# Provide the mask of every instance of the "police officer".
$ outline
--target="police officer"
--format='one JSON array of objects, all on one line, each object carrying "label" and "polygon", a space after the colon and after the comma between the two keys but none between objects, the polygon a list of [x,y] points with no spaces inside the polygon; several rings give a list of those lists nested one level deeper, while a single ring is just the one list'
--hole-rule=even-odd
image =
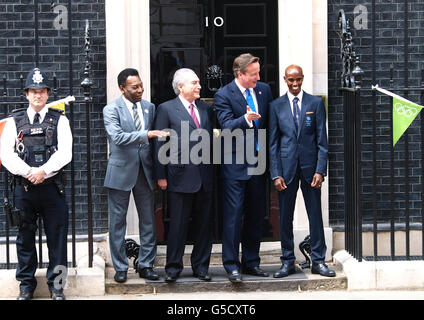
[{"label": "police officer", "polygon": [[21,210],[19,230],[16,242],[18,262],[16,278],[20,283],[20,292],[17,300],[28,300],[32,298],[37,284],[35,276],[37,265],[37,254],[35,244],[35,233],[37,229],[37,218],[41,215],[47,240],[49,263],[47,271],[47,283],[53,300],[65,300],[63,288],[66,281],[67,259],[68,210],[63,189],[62,169],[72,160],[72,136],[68,119],[59,112],[45,107],[50,91],[49,81],[46,73],[36,67],[29,74],[26,80],[25,94],[29,104],[29,108],[14,111],[7,120],[1,140],[0,157],[5,168],[13,175],[14,195],[15,199],[14,204],[17,209]]}]

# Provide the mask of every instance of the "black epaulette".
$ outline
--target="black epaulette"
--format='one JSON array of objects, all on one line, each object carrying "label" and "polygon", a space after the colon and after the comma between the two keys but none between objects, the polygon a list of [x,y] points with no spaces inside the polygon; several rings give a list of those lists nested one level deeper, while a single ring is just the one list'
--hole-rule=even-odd
[{"label": "black epaulette", "polygon": [[46,121],[46,123],[48,123],[52,124],[56,126],[57,125],[60,118],[62,114],[63,113],[59,110],[51,109],[49,108],[44,121]]},{"label": "black epaulette", "polygon": [[14,120],[16,125],[19,126],[21,125],[21,122],[24,123],[26,122],[28,118],[26,113],[26,109],[24,108],[20,108],[18,109],[14,109],[9,115],[9,117],[13,117]]},{"label": "black epaulette", "polygon": [[49,111],[53,111],[59,113],[60,115],[64,115],[64,111],[58,109],[52,108],[48,108]]},{"label": "black epaulette", "polygon": [[15,115],[15,114],[17,115],[21,113],[25,113],[27,109],[25,108],[20,108],[12,110],[10,114],[9,113],[9,117],[11,117]]}]

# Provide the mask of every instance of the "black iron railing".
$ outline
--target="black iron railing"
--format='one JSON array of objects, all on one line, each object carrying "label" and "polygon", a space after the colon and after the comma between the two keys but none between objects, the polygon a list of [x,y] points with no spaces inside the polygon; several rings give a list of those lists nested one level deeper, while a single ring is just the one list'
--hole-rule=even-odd
[{"label": "black iron railing", "polygon": [[341,78],[341,90],[343,95],[344,115],[344,160],[345,182],[345,249],[361,262],[362,258],[362,212],[361,189],[360,177],[361,173],[361,132],[360,134],[361,122],[360,116],[361,108],[361,83],[363,72],[359,65],[359,58],[354,51],[354,47],[350,30],[349,21],[345,19],[344,11],[340,9],[339,16],[339,23],[341,43],[341,53],[343,64],[343,70]]},{"label": "black iron railing", "polygon": [[[85,43],[84,47],[85,57],[84,80],[80,83],[84,93],[84,97],[76,97],[76,101],[70,103],[67,114],[69,116],[71,131],[74,132],[74,107],[78,105],[84,105],[86,112],[86,139],[87,143],[86,154],[87,158],[86,162],[87,198],[87,224],[88,246],[88,261],[89,267],[92,267],[93,257],[93,215],[92,210],[93,204],[91,182],[92,178],[91,159],[91,126],[90,111],[93,99],[92,98],[91,88],[93,84],[90,78],[90,58],[91,44],[89,28],[89,22],[86,21],[85,31],[84,35]],[[28,106],[24,94],[24,76],[22,73],[19,78],[20,88],[19,92],[19,97],[13,96],[8,96],[8,86],[16,79],[7,79],[5,75],[2,78],[2,82],[3,92],[0,101],[0,108],[2,111],[2,118],[6,118],[11,110]],[[76,247],[76,210],[75,187],[75,170],[74,159],[65,170],[70,181],[70,220],[72,248],[72,252],[67,256],[72,262],[67,264],[75,268],[77,262]],[[69,95],[74,96],[73,75],[73,65],[75,62],[73,57],[72,14],[72,1],[68,0],[68,50],[69,55],[68,62],[69,88]],[[0,267],[9,269],[15,267],[15,263],[11,263],[10,256],[10,245],[12,241],[11,233],[16,233],[16,228],[12,229],[5,213],[4,218],[5,233],[6,257],[0,257]],[[40,49],[39,32],[38,28],[39,24],[38,18],[40,5],[38,0],[34,0],[34,39],[35,53],[34,60],[35,66],[39,66],[40,57],[39,56]],[[39,218],[38,225],[39,229],[38,234],[38,243],[39,267],[45,266],[43,259],[43,230],[41,217]],[[2,166],[4,198],[10,198],[9,182],[10,178],[8,172]],[[53,74],[52,83],[52,95],[55,101],[57,99],[58,83],[56,74]],[[54,8],[54,0],[51,7]],[[73,160],[75,154],[73,149]]]},{"label": "black iron railing", "polygon": [[[362,87],[363,72],[359,66],[359,59],[355,51],[350,27],[343,10],[339,11],[339,24],[341,44],[341,53],[343,70],[341,76],[341,91],[343,96],[344,124],[345,215],[345,249],[358,260],[401,260],[424,259],[424,216],[423,212],[424,190],[423,186],[424,174],[422,167],[424,160],[424,114],[420,114],[420,143],[416,134],[413,142],[407,130],[399,143],[393,148],[393,129],[392,98],[377,97],[377,91]],[[403,63],[404,87],[394,88],[394,64],[390,68],[390,81],[385,84],[389,90],[406,98],[413,92],[415,101],[419,91],[421,104],[424,104],[424,63],[421,72],[421,86],[413,87],[409,85],[409,71],[408,4],[405,0],[404,25],[404,59]],[[376,65],[377,60],[376,49],[376,23],[375,0],[372,0],[372,84],[378,84]],[[420,255],[411,255],[411,220],[415,230],[421,230],[422,251]],[[373,232],[372,241],[367,242],[368,250],[372,244],[372,254],[364,254],[363,237],[364,230]],[[389,248],[387,252],[379,252],[379,241],[383,241],[380,232],[390,232],[389,241],[383,245]],[[397,231],[405,232],[404,254],[396,248],[404,245],[394,236]],[[412,184],[415,179],[421,179],[421,190],[413,190]],[[418,209],[416,195],[420,193],[421,205]],[[420,161],[421,165],[411,165],[411,160]],[[416,150],[420,152],[420,160],[418,158]]]},{"label": "black iron railing", "polygon": [[[372,90],[372,119],[373,181],[373,189],[371,197],[371,205],[373,213],[372,222],[372,227],[374,231],[373,242],[373,255],[366,258],[370,260],[401,260],[424,259],[424,213],[422,204],[419,209],[421,217],[414,225],[414,229],[421,229],[422,254],[413,256],[411,252],[411,218],[416,218],[411,215],[412,210],[416,209],[411,201],[414,191],[411,186],[412,180],[411,171],[414,169],[410,163],[412,151],[411,146],[420,145],[421,152],[421,178],[421,190],[417,191],[421,194],[421,204],[424,199],[424,192],[423,186],[424,173],[422,166],[424,159],[424,117],[421,113],[420,131],[421,135],[421,141],[418,145],[415,141],[411,141],[409,130],[406,130],[402,138],[402,142],[392,148],[393,134],[393,117],[392,112],[393,98],[388,99],[388,103],[380,104],[390,113],[389,122],[390,135],[386,138],[386,144],[391,146],[388,159],[387,158],[390,186],[385,192],[388,196],[388,210],[383,228],[379,227],[381,223],[381,203],[382,197],[377,191],[377,183],[379,179],[377,172],[378,145],[381,141],[376,134],[381,130],[378,124],[379,112],[377,92]],[[424,64],[422,64],[421,79],[421,86],[414,87],[410,86],[409,72],[410,58],[409,20],[410,14],[408,1],[404,0],[403,25],[404,42],[403,47],[403,68],[396,70],[403,73],[403,87],[394,87],[395,66],[391,63],[390,72],[389,90],[408,99],[411,93],[421,92],[420,97],[421,104],[424,104]],[[378,84],[376,62],[377,52],[376,48],[377,36],[376,22],[377,18],[376,9],[376,1],[372,0],[372,7],[372,84]],[[378,229],[388,230],[390,234],[390,255],[383,256],[378,253],[379,238],[377,236]],[[395,234],[397,230],[405,231],[404,255],[396,255],[396,246],[404,246],[396,240]],[[404,173],[398,184],[400,170]],[[398,202],[404,202],[400,206]]]}]

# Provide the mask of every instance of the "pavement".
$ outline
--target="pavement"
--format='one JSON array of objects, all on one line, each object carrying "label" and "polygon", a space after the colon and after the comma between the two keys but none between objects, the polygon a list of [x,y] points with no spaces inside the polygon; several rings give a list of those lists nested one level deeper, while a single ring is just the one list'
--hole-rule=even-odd
[{"label": "pavement", "polygon": [[[262,292],[258,291],[252,292],[233,292],[181,293],[133,294],[95,296],[88,297],[67,296],[67,300],[115,300],[119,301],[128,300],[148,300],[153,301],[176,300],[191,300],[204,301],[219,300],[223,301],[248,300],[252,301],[271,300],[424,300],[424,290],[386,290],[382,291],[374,290],[360,291],[332,290],[330,291],[282,291]],[[47,298],[37,298],[36,300],[51,300]],[[3,300],[15,300],[14,298]]]},{"label": "pavement", "polygon": [[403,291],[302,291],[290,292],[284,291],[262,292],[237,292],[233,293],[221,292],[197,293],[170,293],[122,295],[108,295],[96,297],[69,297],[68,300],[200,300],[204,301],[215,300],[293,300],[424,300],[424,290],[410,291]]}]

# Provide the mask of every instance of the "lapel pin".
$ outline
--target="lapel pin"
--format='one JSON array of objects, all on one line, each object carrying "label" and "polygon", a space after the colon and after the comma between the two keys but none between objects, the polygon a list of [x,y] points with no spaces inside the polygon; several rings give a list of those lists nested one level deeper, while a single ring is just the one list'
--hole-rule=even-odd
[{"label": "lapel pin", "polygon": [[259,95],[263,94],[261,93],[263,92],[259,91]]},{"label": "lapel pin", "polygon": [[149,112],[146,108],[144,111],[145,113],[149,113]]}]

